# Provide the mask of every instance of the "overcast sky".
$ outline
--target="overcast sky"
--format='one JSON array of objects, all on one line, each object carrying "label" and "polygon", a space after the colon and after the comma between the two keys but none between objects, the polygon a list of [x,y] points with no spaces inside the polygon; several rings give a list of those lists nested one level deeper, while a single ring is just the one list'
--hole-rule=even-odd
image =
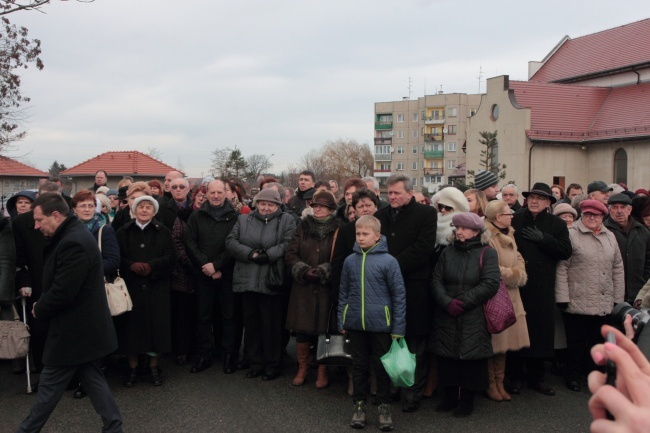
[{"label": "overcast sky", "polygon": [[506,74],[512,79],[527,80],[527,61],[540,61],[566,34],[573,38],[647,18],[650,10],[647,1],[632,0],[614,4],[610,1],[520,1],[335,0],[323,1],[121,0],[97,0],[91,3],[53,1],[40,12],[19,12],[8,16],[15,23],[29,27],[30,37],[41,39],[45,70],[31,69],[23,74],[23,92],[32,98],[28,136],[9,157],[19,157],[45,171],[55,159],[70,167],[106,151],[159,149],[166,164],[180,165],[190,177],[208,174],[211,150],[221,147],[239,147],[245,156],[258,153],[269,155],[277,173],[302,155],[332,139],[342,138],[372,144],[374,102],[399,100],[409,94],[409,76],[411,80],[411,98],[433,93],[441,87],[444,92],[478,93],[480,67],[483,72],[481,91],[485,91],[485,78]]}]

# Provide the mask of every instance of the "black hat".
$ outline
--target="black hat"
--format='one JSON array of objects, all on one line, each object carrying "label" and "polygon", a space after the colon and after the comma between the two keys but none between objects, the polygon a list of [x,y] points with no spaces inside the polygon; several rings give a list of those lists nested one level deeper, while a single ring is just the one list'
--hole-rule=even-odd
[{"label": "black hat", "polygon": [[614,191],[613,190],[613,188],[609,187],[605,182],[601,181],[594,181],[588,185],[587,193],[589,194],[595,191],[606,192]]},{"label": "black hat", "polygon": [[627,195],[622,193],[611,195],[608,200],[608,205],[617,204],[633,205],[632,204],[632,200]]},{"label": "black hat", "polygon": [[540,182],[534,184],[531,190],[527,192],[523,192],[522,195],[527,198],[531,194],[537,195],[544,196],[550,199],[552,204],[556,203],[557,199],[552,193],[551,188],[547,184]]},{"label": "black hat", "polygon": [[315,193],[315,189],[314,188],[310,188],[310,189],[304,192],[302,198],[306,201],[312,201]]},{"label": "black hat", "polygon": [[123,200],[127,198],[128,185],[123,187],[119,188],[118,193],[118,200]]}]

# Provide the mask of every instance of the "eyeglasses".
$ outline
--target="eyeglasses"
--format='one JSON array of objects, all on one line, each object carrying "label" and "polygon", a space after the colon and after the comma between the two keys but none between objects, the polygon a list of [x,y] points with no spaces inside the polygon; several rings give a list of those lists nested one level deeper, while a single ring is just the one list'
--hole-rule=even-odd
[{"label": "eyeglasses", "polygon": [[171,189],[175,190],[176,189],[182,189],[180,190],[186,189],[186,186],[184,185],[175,185],[171,186]]},{"label": "eyeglasses", "polygon": [[514,217],[514,214],[510,212],[511,213],[503,213],[497,214],[497,216],[501,215],[509,217]]},{"label": "eyeglasses", "polygon": [[441,204],[438,204],[438,209],[441,213],[444,210],[448,212],[450,212],[454,211],[454,208],[452,207]]},{"label": "eyeglasses", "polygon": [[91,204],[77,204],[76,206],[77,208],[86,209],[92,209],[96,207],[97,206],[93,203],[89,203]]},{"label": "eyeglasses", "polygon": [[197,194],[195,198],[198,199],[205,199],[207,196],[204,194]]},{"label": "eyeglasses", "polygon": [[595,213],[585,212],[587,213],[583,213],[583,215],[585,218],[596,219],[602,219],[604,215],[600,214],[593,214]]},{"label": "eyeglasses", "polygon": [[124,199],[120,201],[120,203],[125,205],[128,204],[128,199]]}]

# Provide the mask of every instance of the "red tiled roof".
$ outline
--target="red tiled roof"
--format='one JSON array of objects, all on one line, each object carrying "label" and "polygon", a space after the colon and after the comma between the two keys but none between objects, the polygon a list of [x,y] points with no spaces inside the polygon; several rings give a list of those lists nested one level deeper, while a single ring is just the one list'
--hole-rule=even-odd
[{"label": "red tiled roof", "polygon": [[115,175],[132,175],[163,176],[170,171],[177,169],[147,155],[138,151],[115,151],[101,154],[61,172],[62,175],[69,176],[93,175],[99,170],[106,170],[110,176]]},{"label": "red tiled roof", "polygon": [[24,176],[31,177],[48,178],[49,174],[46,172],[37,169],[10,158],[2,156],[0,156],[0,175],[7,176]]},{"label": "red tiled roof", "polygon": [[650,97],[650,83],[614,88],[595,87],[515,81],[510,81],[510,87],[514,92],[514,100],[522,107],[531,108],[531,128],[526,133],[533,140],[571,142],[585,142],[640,137],[650,137],[650,112],[647,108]]},{"label": "red tiled roof", "polygon": [[643,65],[650,66],[650,19],[643,20],[573,39],[566,40],[557,50],[530,79],[530,81],[543,82],[554,82],[601,73],[613,72],[635,65]]}]

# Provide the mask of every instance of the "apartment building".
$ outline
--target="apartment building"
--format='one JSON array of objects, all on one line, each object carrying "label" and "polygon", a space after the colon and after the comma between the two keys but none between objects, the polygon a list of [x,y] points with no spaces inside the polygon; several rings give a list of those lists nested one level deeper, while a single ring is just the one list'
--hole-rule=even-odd
[{"label": "apartment building", "polygon": [[405,98],[401,101],[375,103],[374,168],[374,175],[383,187],[387,178],[392,174],[401,173],[411,176],[415,191],[421,191],[424,186],[431,192],[435,191],[439,185],[465,181],[465,149],[467,119],[477,111],[482,95],[457,93],[445,94],[441,92],[434,95],[426,95],[415,100]]}]

